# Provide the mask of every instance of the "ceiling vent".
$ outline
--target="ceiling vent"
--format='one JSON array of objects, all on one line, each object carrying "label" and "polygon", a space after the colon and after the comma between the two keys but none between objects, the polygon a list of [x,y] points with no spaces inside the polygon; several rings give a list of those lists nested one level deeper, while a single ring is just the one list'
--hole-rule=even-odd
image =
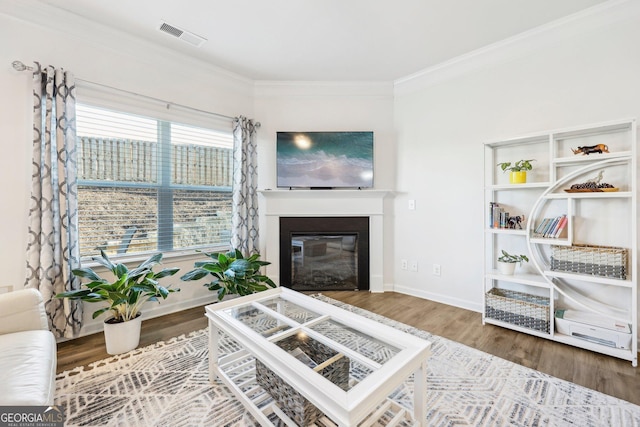
[{"label": "ceiling vent", "polygon": [[159,31],[163,32],[179,39],[194,46],[199,47],[207,41],[206,39],[188,31],[179,28],[175,26],[169,24],[163,21],[161,21],[158,27]]}]

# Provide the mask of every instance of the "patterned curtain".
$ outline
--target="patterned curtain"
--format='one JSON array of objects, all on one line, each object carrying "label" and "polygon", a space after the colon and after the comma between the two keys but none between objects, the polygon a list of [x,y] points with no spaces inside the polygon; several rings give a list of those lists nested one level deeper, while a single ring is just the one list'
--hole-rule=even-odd
[{"label": "patterned curtain", "polygon": [[73,74],[50,66],[43,68],[36,61],[33,73],[33,99],[34,105],[33,128],[32,189],[30,205],[27,256],[27,274],[25,287],[38,289],[42,293],[52,332],[58,337],[74,337],[79,333],[82,319],[82,302],[54,298],[57,293],[80,288],[80,281],[71,274],[72,269],[80,267],[78,240],[75,110],[75,88]]},{"label": "patterned curtain", "polygon": [[257,186],[257,155],[256,132],[259,125],[245,117],[241,116],[234,119],[233,133],[234,139],[234,148],[233,161],[234,165],[233,178],[233,196],[232,235],[231,244],[233,248],[238,249],[244,254],[248,255],[259,252],[259,229]]}]

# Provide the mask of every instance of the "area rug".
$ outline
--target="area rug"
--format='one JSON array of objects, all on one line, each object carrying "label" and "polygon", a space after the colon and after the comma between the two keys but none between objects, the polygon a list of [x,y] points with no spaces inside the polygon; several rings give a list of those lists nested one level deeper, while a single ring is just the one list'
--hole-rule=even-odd
[{"label": "area rug", "polygon": [[[432,342],[432,353],[427,363],[427,426],[640,426],[640,406],[603,394],[513,363],[432,334],[317,294],[315,297]],[[56,404],[65,406],[66,427],[81,426],[256,426],[256,422],[229,390],[219,382],[210,385],[208,378],[207,330],[202,330],[68,371],[57,376]],[[410,404],[411,380],[389,397],[404,405]],[[378,425],[385,425],[384,416]]]}]

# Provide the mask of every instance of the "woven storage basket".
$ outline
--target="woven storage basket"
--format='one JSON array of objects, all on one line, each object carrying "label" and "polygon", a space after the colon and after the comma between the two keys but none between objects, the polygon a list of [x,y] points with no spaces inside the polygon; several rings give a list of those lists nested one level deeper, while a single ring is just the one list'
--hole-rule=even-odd
[{"label": "woven storage basket", "polygon": [[551,266],[551,270],[556,271],[572,272],[576,273],[621,279],[626,279],[627,271],[627,249],[616,247],[581,245],[577,244],[572,246],[552,246]]},{"label": "woven storage basket", "polygon": [[[256,358],[256,380],[274,399],[278,404],[279,408],[299,426],[307,426],[312,424],[324,414],[291,386]],[[338,354],[338,352],[312,339],[301,339],[294,335],[275,343],[280,347],[289,352],[297,348],[303,351],[310,359],[319,364]],[[348,357],[343,357],[317,372],[346,391],[348,386],[350,365]]]},{"label": "woven storage basket", "polygon": [[550,332],[550,319],[549,298],[537,296],[521,292],[496,288],[492,288],[486,295],[486,301],[485,316],[494,319],[509,323],[515,325],[548,333]]}]

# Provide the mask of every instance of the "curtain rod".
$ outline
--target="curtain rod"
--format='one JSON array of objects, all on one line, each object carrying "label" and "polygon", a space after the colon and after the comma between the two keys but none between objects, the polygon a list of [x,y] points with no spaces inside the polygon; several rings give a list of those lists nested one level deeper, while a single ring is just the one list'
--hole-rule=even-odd
[{"label": "curtain rod", "polygon": [[[136,93],[131,91],[125,90],[102,84],[78,78],[76,78],[77,81],[106,88],[113,90],[118,91],[164,104],[166,104],[168,110],[172,106],[186,109],[205,114],[213,115],[219,117],[232,120],[236,118],[221,114],[199,109],[163,100],[146,95]],[[17,71],[33,71],[33,67],[25,65],[22,61],[12,61],[12,67]],[[256,126],[260,127],[259,122],[256,122]]]}]

